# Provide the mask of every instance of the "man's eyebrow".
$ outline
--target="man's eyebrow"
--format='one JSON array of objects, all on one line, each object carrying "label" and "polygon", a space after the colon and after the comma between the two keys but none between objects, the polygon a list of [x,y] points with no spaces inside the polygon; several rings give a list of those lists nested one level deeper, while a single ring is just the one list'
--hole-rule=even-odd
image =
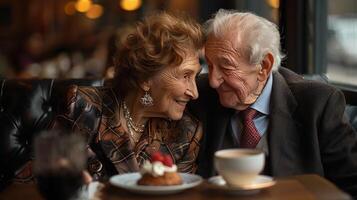
[{"label": "man's eyebrow", "polygon": [[225,57],[220,57],[218,58],[220,62],[223,62],[223,64],[233,64],[230,59],[229,59]]}]

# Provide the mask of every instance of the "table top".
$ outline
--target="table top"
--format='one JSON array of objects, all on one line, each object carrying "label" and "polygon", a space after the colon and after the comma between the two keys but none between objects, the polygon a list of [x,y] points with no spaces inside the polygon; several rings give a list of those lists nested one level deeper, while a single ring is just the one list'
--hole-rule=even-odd
[{"label": "table top", "polygon": [[[193,200],[201,200],[236,199],[246,200],[253,199],[257,200],[262,199],[266,200],[273,199],[275,200],[280,199],[288,200],[301,199],[307,200],[324,199],[338,199],[342,200],[352,199],[349,195],[338,189],[335,185],[324,178],[317,175],[308,174],[310,175],[301,175],[275,179],[277,183],[273,186],[262,190],[256,194],[244,195],[236,195],[228,194],[219,190],[212,189],[207,181],[205,181],[200,185],[194,188],[175,194],[155,196],[155,199],[176,200],[188,199]],[[26,198],[28,200],[40,200],[42,199],[34,184],[12,184],[0,193],[0,199],[6,199],[13,200]],[[106,183],[104,188],[97,194],[95,199],[118,200],[147,200],[149,195],[144,195],[134,194]]]}]

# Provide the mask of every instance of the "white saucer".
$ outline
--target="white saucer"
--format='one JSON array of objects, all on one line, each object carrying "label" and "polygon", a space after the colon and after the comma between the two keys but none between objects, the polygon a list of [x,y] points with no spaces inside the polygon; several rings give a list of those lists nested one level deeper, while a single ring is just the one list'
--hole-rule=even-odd
[{"label": "white saucer", "polygon": [[141,174],[139,173],[126,173],[128,174],[116,175],[111,177],[109,181],[111,184],[120,188],[127,190],[131,192],[142,194],[148,194],[161,195],[177,193],[187,189],[192,188],[201,184],[203,180],[200,176],[192,174],[180,173],[179,173],[183,181],[183,184],[179,185],[167,186],[151,186],[137,185],[137,181],[141,178]]},{"label": "white saucer", "polygon": [[252,183],[240,186],[234,186],[234,187],[227,185],[225,180],[220,176],[215,176],[208,179],[208,182],[211,187],[215,189],[221,190],[232,194],[253,194],[258,192],[262,189],[267,188],[273,186],[276,182],[272,177],[263,175],[259,175]]}]

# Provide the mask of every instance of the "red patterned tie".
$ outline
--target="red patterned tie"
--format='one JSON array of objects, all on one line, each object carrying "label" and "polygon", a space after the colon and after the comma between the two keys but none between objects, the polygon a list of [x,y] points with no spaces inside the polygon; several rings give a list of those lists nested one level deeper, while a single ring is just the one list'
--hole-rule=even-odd
[{"label": "red patterned tie", "polygon": [[240,147],[243,148],[255,148],[256,146],[259,142],[261,137],[260,136],[254,124],[253,119],[257,114],[257,112],[256,110],[251,108],[247,108],[246,110],[241,111],[241,115],[243,119],[243,128],[240,143]]}]

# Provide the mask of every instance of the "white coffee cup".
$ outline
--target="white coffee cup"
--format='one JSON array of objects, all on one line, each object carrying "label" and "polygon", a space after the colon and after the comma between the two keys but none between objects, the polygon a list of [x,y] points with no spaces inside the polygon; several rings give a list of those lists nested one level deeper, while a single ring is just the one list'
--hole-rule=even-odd
[{"label": "white coffee cup", "polygon": [[250,184],[256,179],[259,174],[264,168],[265,158],[264,152],[258,149],[226,149],[224,150],[220,150],[215,153],[214,158],[214,162],[217,172],[221,175],[228,185],[233,187],[236,186],[241,187],[239,186]]}]

